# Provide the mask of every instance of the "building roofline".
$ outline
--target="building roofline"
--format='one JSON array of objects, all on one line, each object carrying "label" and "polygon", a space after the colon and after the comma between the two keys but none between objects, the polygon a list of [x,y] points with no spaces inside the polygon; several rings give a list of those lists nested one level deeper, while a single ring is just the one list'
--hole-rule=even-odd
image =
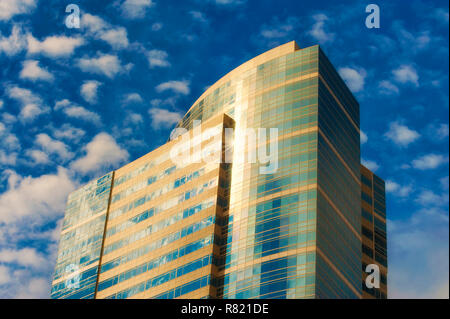
[{"label": "building roofline", "polygon": [[271,60],[294,52],[300,50],[300,48],[295,40],[289,42],[269,50],[251,59],[237,67],[222,77],[201,94],[201,96],[196,100],[185,114],[186,114],[197,104],[208,95],[223,84],[225,83],[237,74],[242,73],[259,65]]}]

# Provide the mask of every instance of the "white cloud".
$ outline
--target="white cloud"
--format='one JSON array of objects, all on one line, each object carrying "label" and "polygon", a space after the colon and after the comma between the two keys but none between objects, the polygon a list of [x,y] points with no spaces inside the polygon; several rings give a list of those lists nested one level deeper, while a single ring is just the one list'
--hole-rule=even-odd
[{"label": "white cloud", "polygon": [[207,23],[208,21],[205,16],[202,12],[193,10],[194,11],[190,11],[189,13],[192,17],[195,20],[202,23]]},{"label": "white cloud", "polygon": [[386,180],[385,185],[385,189],[387,193],[391,193],[396,196],[401,197],[407,197],[412,191],[412,186],[409,185],[405,186],[400,185],[394,181]]},{"label": "white cloud", "polygon": [[375,161],[362,159],[361,161],[362,165],[363,165],[373,172],[376,172],[374,171],[378,170],[379,166]]},{"label": "white cloud", "polygon": [[242,4],[246,2],[246,0],[209,0],[214,2],[218,5],[237,5]]},{"label": "white cloud", "polygon": [[152,123],[152,127],[156,130],[163,128],[169,128],[180,121],[182,117],[181,113],[176,112],[172,112],[165,109],[162,109],[154,107],[154,108],[149,109],[149,113],[151,117]]},{"label": "white cloud", "polygon": [[9,97],[17,101],[21,104],[21,111],[19,116],[23,122],[28,122],[32,121],[40,115],[44,114],[49,112],[49,108],[43,105],[43,102],[41,98],[28,89],[24,89],[16,86],[9,86],[6,91]]},{"label": "white cloud", "polygon": [[47,259],[36,251],[36,249],[27,247],[19,250],[4,249],[0,250],[0,263],[15,264],[26,267],[37,268],[41,268],[48,263]]},{"label": "white cloud", "polygon": [[449,189],[449,176],[447,176],[440,179],[441,188],[444,190],[448,191]]},{"label": "white cloud", "polygon": [[449,22],[449,11],[442,8],[438,8],[433,11],[432,16],[434,18],[438,21],[442,23],[448,24]]},{"label": "white cloud", "polygon": [[96,74],[104,75],[109,78],[114,78],[118,74],[127,71],[131,65],[123,66],[119,58],[115,55],[105,54],[101,54],[97,57],[93,58],[84,58],[78,59],[77,64],[80,69],[85,72]]},{"label": "white cloud", "polygon": [[126,105],[128,104],[132,104],[134,103],[138,104],[143,102],[143,100],[141,96],[137,93],[130,93],[125,95],[122,101],[122,103]]},{"label": "white cloud", "polygon": [[137,113],[130,113],[125,120],[125,122],[128,122],[133,124],[136,125],[140,124],[144,122],[142,115],[141,115]]},{"label": "white cloud", "polygon": [[105,31],[100,37],[103,40],[108,43],[115,49],[119,49],[126,48],[129,44],[127,36],[127,32],[125,28],[121,27],[119,28],[113,29]]},{"label": "white cloud", "polygon": [[69,124],[65,123],[61,127],[57,129],[53,129],[53,136],[55,136],[55,138],[62,139],[70,141],[77,142],[85,135],[85,131],[81,129],[77,128],[74,127]]},{"label": "white cloud", "polygon": [[308,32],[308,34],[318,41],[321,45],[327,42],[332,42],[334,39],[334,33],[330,33],[325,31],[325,23],[328,19],[328,17],[324,14],[317,14],[312,17],[314,22],[312,29]]},{"label": "white cloud", "polygon": [[1,265],[0,266],[0,286],[1,286],[12,281],[12,277],[9,271],[9,268],[5,266]]},{"label": "white cloud", "polygon": [[26,48],[27,44],[26,38],[22,31],[20,27],[16,25],[14,25],[11,32],[10,36],[6,37],[0,34],[0,53],[4,52],[8,56],[12,56],[20,52]]},{"label": "white cloud", "polygon": [[13,172],[9,177],[9,189],[0,195],[0,223],[5,222],[7,223],[20,220],[24,218],[31,217],[36,220],[39,217],[51,217],[64,211],[67,197],[68,194],[75,189],[75,184],[70,178],[67,170],[60,167],[56,174],[43,175],[35,178],[31,177],[22,177]]},{"label": "white cloud", "polygon": [[346,83],[351,91],[354,92],[358,92],[362,90],[364,88],[365,78],[367,74],[365,70],[361,69],[357,70],[352,68],[346,67],[344,67],[339,69],[339,73]]},{"label": "white cloud", "polygon": [[399,88],[391,82],[387,80],[384,80],[379,83],[380,93],[388,95],[393,94],[398,94],[399,92]]},{"label": "white cloud", "polygon": [[97,173],[103,169],[110,168],[118,165],[128,159],[129,155],[125,149],[122,149],[110,135],[106,133],[100,133],[89,143],[85,146],[85,155],[72,163],[71,167],[79,172],[86,174],[89,173]]},{"label": "white cloud", "polygon": [[34,164],[39,164],[39,165],[43,164],[47,164],[50,163],[50,160],[47,154],[44,152],[40,150],[34,149],[30,150],[28,150],[26,151],[26,155],[32,159]]},{"label": "white cloud", "polygon": [[12,166],[16,165],[17,157],[17,153],[15,152],[5,152],[4,150],[0,150],[0,165],[8,166]]},{"label": "white cloud", "polygon": [[367,143],[368,139],[368,137],[361,129],[360,134],[360,143],[363,144]]},{"label": "white cloud", "polygon": [[167,52],[160,50],[151,50],[146,53],[149,64],[151,68],[158,67],[166,67],[170,66],[170,64],[167,60],[168,56]]},{"label": "white cloud", "polygon": [[163,26],[163,24],[161,23],[154,23],[151,28],[153,32],[154,30],[155,32],[161,30]]},{"label": "white cloud", "polygon": [[0,145],[6,150],[11,151],[9,152],[20,150],[21,146],[19,141],[16,135],[15,135],[8,132],[3,134],[2,135],[0,139]]},{"label": "white cloud", "polygon": [[28,14],[32,12],[36,7],[36,0],[2,0],[0,3],[0,21],[7,21],[16,15],[21,14]]},{"label": "white cloud", "polygon": [[93,38],[102,40],[108,43],[114,49],[121,49],[126,48],[129,44],[126,28],[113,26],[101,18],[87,13],[82,15],[81,21],[80,23],[82,27],[87,33],[88,35],[93,37]]},{"label": "white cloud", "polygon": [[49,154],[54,154],[56,155],[63,160],[67,160],[72,158],[74,154],[70,152],[68,146],[62,142],[53,139],[45,133],[41,133],[36,136],[36,140],[35,141],[36,145],[40,146],[41,148]]},{"label": "white cloud", "polygon": [[417,132],[408,128],[407,126],[400,124],[397,122],[392,122],[391,124],[390,122],[390,127],[389,131],[385,134],[385,136],[396,144],[400,146],[405,147],[417,140],[420,136],[421,135]]},{"label": "white cloud", "polygon": [[14,124],[17,120],[15,116],[9,113],[3,111],[2,118],[3,123],[8,124]]},{"label": "white cloud", "polygon": [[440,195],[435,194],[433,191],[429,190],[423,190],[419,195],[416,200],[419,203],[425,206],[433,205],[434,206],[440,206],[448,204],[449,199],[448,194],[448,193]]},{"label": "white cloud", "polygon": [[412,161],[412,166],[417,169],[422,170],[434,169],[446,163],[448,163],[449,159],[448,156],[444,156],[439,154],[428,154],[423,156],[422,156]]},{"label": "white cloud", "polygon": [[4,105],[4,101],[2,100],[0,100],[0,109],[2,109]]},{"label": "white cloud", "polygon": [[54,78],[52,74],[47,71],[46,69],[42,68],[38,65],[40,61],[34,60],[27,60],[23,62],[23,67],[20,73],[20,78],[23,79],[27,79],[33,81],[42,80],[49,81],[53,81]]},{"label": "white cloud", "polygon": [[152,7],[155,4],[150,0],[125,0],[120,7],[122,11],[122,15],[127,18],[132,19],[139,19],[144,17],[148,8]]},{"label": "white cloud", "polygon": [[440,124],[439,127],[436,128],[435,132],[436,136],[440,139],[444,139],[448,137],[449,135],[449,125],[447,124]]},{"label": "white cloud", "polygon": [[54,110],[56,111],[61,110],[69,117],[75,118],[83,120],[87,122],[91,122],[97,125],[101,125],[101,118],[98,114],[88,110],[81,106],[74,104],[65,98],[64,100],[58,101],[55,104]]},{"label": "white cloud", "polygon": [[419,77],[415,68],[411,65],[401,65],[400,67],[392,71],[395,80],[400,83],[404,84],[411,83],[418,87],[419,85]]},{"label": "white cloud", "polygon": [[30,34],[27,35],[28,49],[28,54],[37,54],[41,53],[47,56],[55,58],[62,57],[67,57],[73,54],[76,48],[84,44],[84,40],[79,37],[53,36],[46,37],[43,41],[39,41]]},{"label": "white cloud", "polygon": [[103,83],[93,80],[89,80],[91,81],[85,81],[82,85],[80,89],[80,93],[86,102],[93,104],[97,103],[97,95],[99,86]]},{"label": "white cloud", "polygon": [[287,37],[289,34],[293,29],[293,25],[291,24],[286,24],[282,25],[278,25],[271,27],[265,27],[265,28],[261,30],[261,36],[267,39],[274,39]]},{"label": "white cloud", "polygon": [[190,90],[189,85],[190,85],[189,81],[171,81],[163,83],[162,83],[157,86],[156,89],[157,92],[162,92],[168,90],[170,90],[174,92],[179,93],[186,95],[190,93]]},{"label": "white cloud", "polygon": [[23,282],[24,283],[20,288],[15,297],[19,299],[33,299],[48,298],[49,291],[51,288],[49,278],[43,277],[33,277],[28,280]]}]

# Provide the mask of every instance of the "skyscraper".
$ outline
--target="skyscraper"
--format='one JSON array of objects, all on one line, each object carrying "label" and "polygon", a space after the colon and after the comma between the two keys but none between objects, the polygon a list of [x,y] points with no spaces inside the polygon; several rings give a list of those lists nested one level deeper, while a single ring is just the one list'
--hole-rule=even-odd
[{"label": "skyscraper", "polygon": [[[53,282],[52,298],[339,298],[386,297],[385,290],[372,293],[374,288],[364,288],[364,264],[371,263],[382,264],[383,290],[387,273],[384,186],[381,180],[360,165],[359,105],[319,46],[300,49],[294,41],[264,53],[236,68],[205,91],[192,106],[178,125],[170,141],[148,154],[76,191],[69,196]],[[363,233],[370,228],[372,232],[372,255],[366,254],[367,238]],[[370,190],[361,184],[362,175],[373,180]],[[364,195],[369,193],[374,199],[370,208],[364,203]],[[365,210],[372,214],[371,224],[364,218]]]}]

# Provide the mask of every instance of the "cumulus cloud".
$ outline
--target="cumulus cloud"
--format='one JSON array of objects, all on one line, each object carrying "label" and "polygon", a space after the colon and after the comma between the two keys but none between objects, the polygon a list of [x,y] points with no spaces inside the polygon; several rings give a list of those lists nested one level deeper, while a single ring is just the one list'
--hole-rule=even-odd
[{"label": "cumulus cloud", "polygon": [[32,12],[36,7],[37,0],[2,0],[0,3],[0,21],[7,21],[16,15],[23,14],[28,14]]},{"label": "cumulus cloud", "polygon": [[86,174],[93,173],[97,173],[102,170],[116,166],[128,159],[129,155],[127,151],[119,146],[112,136],[106,133],[101,133],[94,137],[92,141],[85,146],[85,155],[73,162],[71,167],[77,171]]},{"label": "cumulus cloud", "polygon": [[89,80],[91,81],[84,81],[80,89],[80,93],[84,100],[91,104],[93,104],[97,103],[97,95],[99,86],[103,83],[93,80]]},{"label": "cumulus cloud", "polygon": [[412,186],[410,185],[403,186],[395,182],[390,180],[386,180],[385,185],[385,189],[387,193],[391,193],[395,196],[402,197],[407,197],[412,191]]},{"label": "cumulus cloud", "polygon": [[17,136],[5,130],[6,131],[2,133],[0,130],[0,144],[2,148],[10,152],[20,150],[21,146]]},{"label": "cumulus cloud", "polygon": [[50,163],[50,160],[47,154],[44,152],[40,150],[35,149],[31,149],[26,151],[26,155],[33,160],[33,164],[41,165]]},{"label": "cumulus cloud", "polygon": [[0,266],[0,286],[10,282],[12,280],[10,272],[8,267],[1,265]]},{"label": "cumulus cloud", "polygon": [[354,92],[358,92],[364,89],[365,78],[367,74],[365,70],[363,69],[355,69],[348,67],[344,67],[339,69],[339,73],[346,83],[351,91]]},{"label": "cumulus cloud", "polygon": [[98,125],[102,124],[101,123],[101,117],[97,113],[90,111],[83,107],[75,104],[66,99],[60,101],[56,101],[54,109],[56,111],[61,110],[69,117],[75,118]]},{"label": "cumulus cloud", "polygon": [[124,105],[133,104],[138,104],[143,102],[143,100],[141,96],[137,93],[128,93],[130,94],[126,94],[123,99],[122,102]]},{"label": "cumulus cloud", "polygon": [[449,126],[447,123],[435,124],[437,123],[433,123],[427,126],[427,133],[429,138],[434,141],[441,141],[449,137]]},{"label": "cumulus cloud", "polygon": [[80,37],[53,36],[46,37],[42,42],[32,36],[32,35],[28,33],[27,38],[28,54],[43,54],[50,57],[56,58],[63,57],[67,57],[73,54],[76,48],[84,44],[84,40]]},{"label": "cumulus cloud", "polygon": [[28,247],[19,250],[5,249],[0,250],[0,263],[11,263],[20,265],[20,266],[36,268],[40,268],[48,262],[46,258],[40,254],[33,248]]},{"label": "cumulus cloud", "polygon": [[126,28],[113,26],[101,18],[87,13],[82,15],[81,21],[80,23],[82,27],[87,33],[90,37],[91,36],[96,39],[102,40],[108,43],[114,49],[121,49],[126,48],[129,44]]},{"label": "cumulus cloud", "polygon": [[417,169],[421,170],[425,170],[434,169],[446,163],[448,163],[450,157],[439,154],[428,154],[419,157],[416,159],[412,161],[412,166]]},{"label": "cumulus cloud", "polygon": [[152,126],[155,130],[157,130],[163,128],[169,128],[180,121],[182,117],[181,113],[169,111],[168,110],[154,107],[149,110],[149,115],[151,116]]},{"label": "cumulus cloud", "polygon": [[320,13],[322,14],[317,14],[312,17],[314,23],[311,29],[312,30],[309,30],[308,34],[316,40],[321,44],[322,44],[333,41],[335,36],[334,33],[327,32],[325,29],[325,23],[328,19],[327,15]]},{"label": "cumulus cloud", "polygon": [[409,83],[413,84],[418,87],[419,85],[419,77],[415,68],[411,65],[401,65],[400,67],[392,71],[395,80],[400,83],[405,84]]},{"label": "cumulus cloud", "polygon": [[139,19],[145,17],[146,12],[148,8],[152,7],[155,4],[150,0],[126,0],[121,4],[120,8],[124,17],[131,19]]},{"label": "cumulus cloud", "polygon": [[368,139],[368,137],[361,129],[360,134],[360,143],[363,144],[367,143]]},{"label": "cumulus cloud", "polygon": [[59,128],[54,128],[52,131],[54,137],[58,139],[62,139],[74,142],[77,142],[86,134],[85,131],[79,128],[74,127],[69,124],[65,123]]},{"label": "cumulus cloud", "polygon": [[189,81],[171,81],[163,83],[162,83],[157,86],[156,89],[157,92],[161,92],[169,90],[174,92],[176,93],[180,93],[186,95],[190,93],[190,90],[189,85],[190,85]]},{"label": "cumulus cloud", "polygon": [[0,34],[0,55],[2,52],[8,56],[12,56],[22,51],[26,48],[27,44],[26,37],[23,33],[20,27],[15,24],[12,28],[11,34],[7,37]]},{"label": "cumulus cloud", "polygon": [[50,136],[44,133],[41,133],[36,136],[35,144],[40,147],[48,154],[57,155],[60,159],[65,160],[71,159],[73,157],[73,153],[70,152],[68,146],[64,143],[60,141],[52,139]]},{"label": "cumulus cloud", "polygon": [[19,115],[22,121],[27,122],[33,121],[36,118],[42,114],[49,112],[49,108],[43,104],[43,102],[41,98],[30,90],[22,88],[15,86],[9,86],[6,91],[9,97],[17,101],[21,104],[21,111]]},{"label": "cumulus cloud", "polygon": [[120,59],[116,55],[104,54],[99,54],[98,57],[90,58],[82,58],[77,60],[77,64],[80,69],[84,72],[103,75],[109,78],[114,78],[117,74],[128,71],[132,67],[131,63],[125,66],[122,65]]},{"label": "cumulus cloud", "polygon": [[0,150],[0,167],[1,165],[6,166],[12,166],[16,165],[17,157],[18,154],[15,152],[5,152],[4,150]]},{"label": "cumulus cloud", "polygon": [[168,57],[168,53],[164,51],[160,50],[151,50],[146,53],[150,68],[159,67],[168,67],[171,65],[170,64],[167,59]]},{"label": "cumulus cloud", "polygon": [[385,135],[388,139],[392,141],[396,144],[400,146],[405,147],[417,140],[420,136],[420,134],[414,130],[409,129],[408,127],[397,122],[391,122],[389,130]]},{"label": "cumulus cloud", "polygon": [[19,76],[23,79],[27,79],[33,81],[41,80],[48,81],[53,81],[54,78],[52,74],[50,73],[45,69],[40,67],[39,65],[39,61],[35,60],[27,60],[23,62],[23,67],[21,71]]},{"label": "cumulus cloud", "polygon": [[379,164],[372,160],[368,160],[362,159],[361,161],[362,165],[363,165],[373,172],[376,172],[378,170],[379,166]]},{"label": "cumulus cloud", "polygon": [[396,85],[391,82],[387,80],[384,80],[380,82],[378,86],[381,94],[389,95],[393,94],[397,94],[399,93],[399,89]]},{"label": "cumulus cloud", "polygon": [[448,194],[449,193],[446,193],[439,195],[430,190],[422,190],[421,192],[416,199],[416,201],[422,205],[426,205],[441,206],[448,204],[449,199]]},{"label": "cumulus cloud", "polygon": [[9,188],[4,193],[0,194],[0,223],[4,222],[7,223],[20,220],[31,216],[35,219],[39,217],[54,217],[55,214],[63,212],[68,194],[75,189],[75,184],[71,179],[67,170],[63,168],[59,167],[56,174],[49,174],[34,178],[30,176],[26,177],[19,176],[13,171],[9,177]]}]

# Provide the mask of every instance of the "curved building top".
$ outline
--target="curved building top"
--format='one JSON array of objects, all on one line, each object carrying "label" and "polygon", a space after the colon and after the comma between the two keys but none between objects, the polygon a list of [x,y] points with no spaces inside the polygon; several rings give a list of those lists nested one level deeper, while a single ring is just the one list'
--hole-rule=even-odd
[{"label": "curved building top", "polygon": [[[202,94],[189,109],[183,118],[178,124],[177,127],[182,127],[189,128],[195,118],[189,119],[196,110],[196,108],[203,106],[203,101],[209,96],[216,93],[222,89],[226,89],[231,80],[251,70],[256,68],[256,67],[269,61],[295,52],[301,49],[295,41],[292,41],[272,49],[261,54],[242,64],[225,75],[212,85],[204,92]],[[213,114],[216,110],[212,110]]]}]

